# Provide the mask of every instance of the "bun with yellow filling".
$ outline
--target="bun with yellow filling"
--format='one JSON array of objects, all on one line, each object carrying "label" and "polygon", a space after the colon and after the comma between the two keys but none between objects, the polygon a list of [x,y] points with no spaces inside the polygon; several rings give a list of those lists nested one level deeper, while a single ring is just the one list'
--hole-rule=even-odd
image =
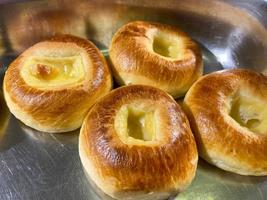
[{"label": "bun with yellow filling", "polygon": [[69,35],[60,35],[36,44],[25,51],[16,59],[11,64],[7,70],[4,79],[4,93],[5,99],[10,110],[15,116],[27,125],[38,130],[48,132],[67,132],[79,128],[90,107],[94,104],[97,99],[110,91],[112,85],[110,72],[103,56],[97,48],[88,40]]},{"label": "bun with yellow filling", "polygon": [[226,70],[210,74],[203,77],[192,86],[186,95],[184,102],[185,107],[193,129],[198,147],[200,156],[212,164],[222,169],[243,175],[254,175],[256,176],[267,175],[267,77],[259,73],[242,69],[235,69],[231,70]]},{"label": "bun with yellow filling", "polygon": [[110,56],[113,66],[113,70],[118,83],[122,85],[141,84],[153,86],[161,89],[175,97],[183,96],[194,82],[202,75],[203,67],[202,54],[200,49],[196,43],[186,34],[177,28],[172,26],[149,22],[137,21],[126,24],[116,32],[112,40],[110,48]]},{"label": "bun with yellow filling", "polygon": [[190,184],[195,175],[198,157],[195,143],[187,118],[179,106],[170,95],[156,88],[148,86],[137,85],[133,85],[116,89],[104,97],[91,108],[81,128],[79,142],[79,151],[81,160],[86,171],[92,181],[106,194],[116,199],[165,199],[182,191]]}]

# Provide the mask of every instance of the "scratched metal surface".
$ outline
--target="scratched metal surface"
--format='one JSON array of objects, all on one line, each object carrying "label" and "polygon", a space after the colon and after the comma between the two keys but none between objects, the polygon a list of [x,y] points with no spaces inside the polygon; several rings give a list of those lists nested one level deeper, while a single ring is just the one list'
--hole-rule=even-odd
[{"label": "scratched metal surface", "polygon": [[[33,1],[1,0],[0,5],[0,67],[1,83],[5,69],[12,60],[23,50],[38,41],[59,32],[70,33],[89,38],[94,41],[104,54],[108,57],[108,45],[112,36],[116,29],[126,22],[137,19],[158,21],[179,26],[195,39],[202,47],[205,64],[205,73],[231,67],[243,67],[252,69],[267,74],[267,2],[263,0],[227,0],[223,1],[205,0],[200,1],[196,0],[178,1],[173,0],[155,1],[144,0],[138,1],[134,0],[118,1],[78,1],[72,2],[67,0],[47,1]],[[38,132],[26,126],[14,118],[9,112],[4,102],[2,91],[0,91],[0,200],[58,199],[71,200],[97,200],[105,198],[98,190],[93,189],[85,175],[78,155],[78,131],[66,134],[51,134]],[[183,193],[177,196],[176,200],[262,200],[267,199],[267,177],[245,177],[226,172],[216,168],[200,159],[196,177],[191,186]]]}]

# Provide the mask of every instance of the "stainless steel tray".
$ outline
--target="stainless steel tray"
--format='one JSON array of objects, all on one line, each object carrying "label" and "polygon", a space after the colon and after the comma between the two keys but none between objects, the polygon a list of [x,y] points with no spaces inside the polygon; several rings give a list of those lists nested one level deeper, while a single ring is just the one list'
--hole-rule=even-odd
[{"label": "stainless steel tray", "polygon": [[[108,58],[108,46],[114,32],[124,23],[134,20],[152,20],[174,25],[181,27],[199,43],[203,49],[206,73],[226,68],[239,67],[246,67],[267,74],[267,2],[263,0],[227,0],[223,1],[207,0],[200,1],[196,0],[178,1],[173,0],[155,1],[143,0],[139,1],[133,0],[119,1],[70,1],[66,0],[48,1],[14,1],[2,0],[0,4],[0,47],[1,81],[7,66],[19,53],[32,44],[58,32],[70,33],[91,39]],[[15,199],[29,200],[34,199],[71,199],[79,200],[85,199],[96,200],[101,199],[91,187],[83,171],[78,154],[78,131],[65,134],[49,134],[36,131],[26,126],[14,118],[9,112],[6,106],[1,91],[0,100],[0,196],[0,200]],[[187,190],[176,197],[177,200],[234,200],[267,199],[267,177],[253,177],[241,176],[223,171],[212,166],[200,159],[196,177],[192,184]]]}]

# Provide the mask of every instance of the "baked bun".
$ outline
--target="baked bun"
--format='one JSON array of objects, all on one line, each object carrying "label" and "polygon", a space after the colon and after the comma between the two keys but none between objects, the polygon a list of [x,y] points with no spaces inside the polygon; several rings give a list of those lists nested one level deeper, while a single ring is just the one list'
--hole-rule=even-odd
[{"label": "baked bun", "polygon": [[83,123],[80,133],[79,142],[79,149],[80,157],[86,172],[95,184],[106,194],[116,199],[165,199],[170,196],[182,191],[190,184],[195,175],[198,157],[195,143],[187,118],[177,103],[166,93],[156,88],[148,86],[137,85],[133,85],[116,89],[104,97],[92,107]]},{"label": "baked bun", "polygon": [[242,69],[235,69],[216,72],[203,77],[192,86],[186,95],[184,102],[185,107],[193,129],[198,147],[200,156],[210,163],[224,170],[243,175],[253,175],[258,176],[263,175],[267,175],[267,100],[267,77],[262,74]]},{"label": "baked bun", "polygon": [[27,125],[35,129],[46,132],[66,132],[79,128],[90,107],[94,104],[97,99],[110,91],[112,85],[110,72],[103,56],[97,48],[90,41],[69,35],[61,35],[53,37],[49,40],[38,43],[28,49],[12,62],[6,72],[4,79],[4,91],[5,99],[10,110],[15,116]]},{"label": "baked bun", "polygon": [[175,97],[183,96],[193,83],[202,75],[203,67],[202,56],[201,51],[197,44],[182,31],[172,26],[148,22],[136,21],[125,25],[117,31],[112,40],[110,48],[110,58],[113,65],[113,70],[118,83],[122,85],[141,84],[153,86],[161,89]]}]

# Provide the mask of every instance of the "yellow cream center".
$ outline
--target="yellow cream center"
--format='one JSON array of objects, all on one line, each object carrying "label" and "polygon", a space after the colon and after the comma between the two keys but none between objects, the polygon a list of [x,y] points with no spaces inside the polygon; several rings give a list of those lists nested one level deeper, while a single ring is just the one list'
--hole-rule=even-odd
[{"label": "yellow cream center", "polygon": [[253,132],[261,134],[267,134],[267,106],[266,102],[261,99],[256,97],[251,93],[247,91],[242,91],[233,99],[232,106],[230,112],[230,116],[242,126],[247,128]]},{"label": "yellow cream center", "polygon": [[155,112],[151,110],[152,111],[146,111],[143,109],[137,108],[133,106],[123,106],[118,112],[115,118],[115,129],[121,139],[124,143],[140,143],[148,141],[156,141],[156,131],[155,116]]},{"label": "yellow cream center", "polygon": [[161,32],[157,32],[159,33],[156,33],[153,39],[153,51],[158,54],[165,57],[176,59],[183,59],[184,57],[184,45],[181,39],[178,38],[170,34],[165,33]]},{"label": "yellow cream center", "polygon": [[28,85],[39,88],[46,88],[62,86],[69,85],[75,85],[81,83],[84,79],[85,74],[81,56],[59,57],[48,57],[34,56],[27,59],[21,70],[21,74],[24,80]]}]

